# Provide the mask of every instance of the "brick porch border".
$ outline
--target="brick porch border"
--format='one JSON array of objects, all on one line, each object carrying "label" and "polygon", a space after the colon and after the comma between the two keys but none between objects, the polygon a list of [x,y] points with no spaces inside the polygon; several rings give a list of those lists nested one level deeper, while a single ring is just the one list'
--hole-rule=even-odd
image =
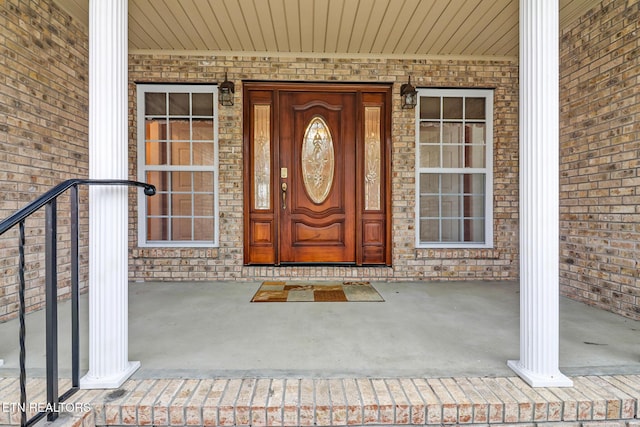
[{"label": "brick porch border", "polygon": [[[77,413],[62,417],[55,425],[91,426],[95,425],[214,426],[307,426],[396,425],[527,424],[560,423],[564,426],[639,427],[640,375],[573,376],[574,388],[531,388],[517,377],[408,379],[398,378],[295,379],[291,378],[179,379],[128,380],[119,390],[80,390],[68,402],[82,404],[90,403],[94,411],[85,414]],[[19,387],[17,378],[0,379],[0,405],[18,401]],[[30,379],[27,390],[33,395],[32,402],[44,401],[44,379]],[[0,425],[19,425],[18,412],[0,406]],[[61,389],[68,387],[68,380],[61,380]]]}]

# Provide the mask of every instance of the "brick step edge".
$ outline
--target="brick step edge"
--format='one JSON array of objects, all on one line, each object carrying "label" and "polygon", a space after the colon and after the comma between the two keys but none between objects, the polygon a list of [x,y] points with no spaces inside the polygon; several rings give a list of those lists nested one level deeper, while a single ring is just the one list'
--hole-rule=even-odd
[{"label": "brick step edge", "polygon": [[[129,380],[118,390],[80,390],[67,401],[92,406],[96,426],[123,426],[151,425],[158,426],[327,426],[370,425],[538,425],[544,424],[577,427],[638,427],[638,403],[640,399],[640,376],[635,375],[573,377],[574,388],[532,388],[516,377],[482,378],[388,378],[384,379],[364,378],[331,379],[285,378],[183,379],[161,379]],[[10,402],[17,397],[11,387],[17,392],[17,380],[5,381],[0,383],[0,402]],[[0,423],[18,425],[16,414],[0,414]]]}]

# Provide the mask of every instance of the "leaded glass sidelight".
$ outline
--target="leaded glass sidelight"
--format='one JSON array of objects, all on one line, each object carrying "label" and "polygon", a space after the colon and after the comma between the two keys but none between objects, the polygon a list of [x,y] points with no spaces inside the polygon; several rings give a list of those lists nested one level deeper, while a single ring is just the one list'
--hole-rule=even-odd
[{"label": "leaded glass sidelight", "polygon": [[311,120],[306,129],[303,139],[302,145],[301,162],[304,185],[307,193],[314,203],[319,204],[325,201],[331,189],[334,177],[335,158],[333,140],[326,122],[320,117],[316,116]]},{"label": "leaded glass sidelight", "polygon": [[381,206],[381,150],[380,127],[380,107],[365,107],[365,199],[365,210],[380,210]]},{"label": "leaded glass sidelight", "polygon": [[254,151],[253,155],[254,165],[254,175],[255,209],[270,209],[270,202],[271,196],[270,192],[271,166],[271,153],[270,148],[271,144],[270,135],[270,105],[254,105]]}]

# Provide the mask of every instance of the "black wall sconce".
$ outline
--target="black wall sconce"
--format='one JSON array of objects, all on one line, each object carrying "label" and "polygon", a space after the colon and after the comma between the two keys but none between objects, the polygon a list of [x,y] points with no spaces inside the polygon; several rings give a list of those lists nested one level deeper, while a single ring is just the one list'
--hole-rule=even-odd
[{"label": "black wall sconce", "polygon": [[221,105],[226,106],[234,106],[234,97],[235,87],[233,82],[227,80],[227,74],[225,71],[225,77],[224,81],[220,84],[219,89],[219,100]]},{"label": "black wall sconce", "polygon": [[417,92],[415,88],[411,85],[410,76],[409,77],[408,83],[403,84],[400,89],[401,101],[401,105],[403,109],[412,109],[416,107],[417,101]]}]

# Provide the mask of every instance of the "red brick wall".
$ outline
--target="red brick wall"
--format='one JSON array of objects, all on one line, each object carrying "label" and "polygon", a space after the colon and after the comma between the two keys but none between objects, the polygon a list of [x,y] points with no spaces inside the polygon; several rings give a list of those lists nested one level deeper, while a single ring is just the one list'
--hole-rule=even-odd
[{"label": "red brick wall", "polygon": [[640,319],[640,190],[640,1],[606,0],[561,34],[561,225],[561,290],[564,295],[635,319]]},{"label": "red brick wall", "polygon": [[[0,218],[3,219],[61,181],[74,177],[86,178],[88,174],[88,34],[49,0],[5,0],[0,3],[0,129]],[[27,283],[26,300],[29,309],[39,308],[43,302],[44,266],[42,215],[38,215],[37,219],[27,221],[26,274]],[[17,312],[17,232],[8,232],[0,241],[0,321],[12,317]],[[65,216],[59,220],[61,235],[59,242],[60,295],[69,294],[68,264],[69,250],[68,220]],[[61,213],[69,210],[61,200]]]}]

